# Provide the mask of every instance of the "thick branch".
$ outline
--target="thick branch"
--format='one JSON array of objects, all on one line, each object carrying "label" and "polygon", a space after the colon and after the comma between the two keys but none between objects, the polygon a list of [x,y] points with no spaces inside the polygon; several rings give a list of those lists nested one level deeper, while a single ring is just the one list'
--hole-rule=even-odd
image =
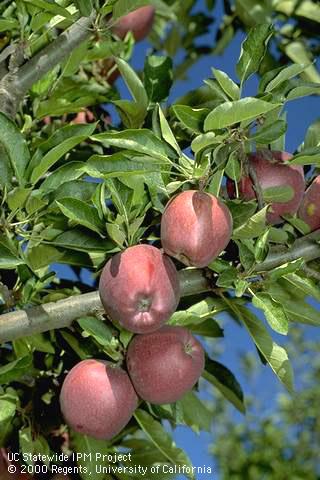
[{"label": "thick branch", "polygon": [[[104,312],[100,299],[99,293],[96,291],[80,295],[72,296],[66,299],[55,302],[47,303],[24,310],[20,310],[0,315],[0,344],[4,342],[13,340],[26,336],[58,328],[70,326],[74,320],[86,315],[93,315]],[[208,281],[204,276],[202,270],[186,269],[179,272],[181,292],[182,296],[186,296],[211,290]]]},{"label": "thick branch", "polygon": [[13,118],[15,115],[19,105],[23,98],[31,87],[35,83],[56,66],[67,58],[71,52],[90,36],[92,32],[92,25],[95,15],[95,13],[88,17],[82,17],[68,29],[60,34],[58,38],[48,45],[14,72],[7,73],[2,79],[0,83],[0,111]]},{"label": "thick branch", "polygon": [[[103,313],[103,308],[101,304],[98,292],[93,292],[70,297],[54,303],[49,303],[23,310],[16,311],[0,315],[0,344],[4,342],[9,341],[25,336],[58,328],[66,327],[71,325],[73,321],[85,315],[94,315],[98,313]],[[283,264],[297,259],[302,258],[307,262],[320,257],[320,246],[314,240],[318,238],[319,232],[315,233],[305,237],[305,241],[298,239],[294,244],[291,249],[283,252],[271,252],[264,261],[256,266],[255,273],[267,272]],[[194,295],[212,290],[210,282],[205,275],[204,269],[183,269],[179,272],[181,291],[182,296]]]}]

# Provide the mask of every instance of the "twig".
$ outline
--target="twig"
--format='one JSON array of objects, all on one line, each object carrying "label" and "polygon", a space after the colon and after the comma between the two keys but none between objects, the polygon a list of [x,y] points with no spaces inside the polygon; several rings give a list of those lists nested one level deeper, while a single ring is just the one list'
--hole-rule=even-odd
[{"label": "twig", "polygon": [[92,25],[97,13],[93,12],[90,17],[82,17],[77,21],[68,29],[62,33],[57,38],[19,68],[12,72],[9,71],[0,81],[0,111],[4,113],[9,117],[14,118],[20,103],[32,85],[39,80],[57,65],[67,58],[71,52],[90,36],[92,32]]},{"label": "twig", "polygon": [[248,160],[248,169],[249,175],[251,179],[255,193],[256,193],[257,201],[259,210],[263,209],[264,208],[264,204],[263,193],[257,176],[255,168],[252,163]]},{"label": "twig", "polygon": [[257,175],[254,165],[250,162],[249,156],[247,154],[244,149],[244,145],[242,142],[240,150],[240,156],[245,171],[245,175],[249,175],[250,178],[252,182],[253,188],[255,192],[257,200],[259,210],[260,210],[264,208],[264,204],[263,193]]}]

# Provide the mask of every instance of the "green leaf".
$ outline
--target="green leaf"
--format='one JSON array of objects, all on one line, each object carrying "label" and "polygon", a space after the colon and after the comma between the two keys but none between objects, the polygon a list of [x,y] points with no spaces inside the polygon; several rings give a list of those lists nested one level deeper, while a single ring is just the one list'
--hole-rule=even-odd
[{"label": "green leaf", "polygon": [[41,244],[43,245],[37,245],[27,249],[27,259],[32,270],[36,271],[43,268],[48,268],[51,264],[56,262],[60,260],[63,255],[63,253],[52,246]]},{"label": "green leaf", "polygon": [[205,108],[196,109],[185,105],[175,105],[171,107],[173,111],[179,120],[183,125],[185,127],[195,133],[199,133],[203,132],[203,126],[205,119],[209,113],[209,109]]},{"label": "green leaf", "polygon": [[30,194],[31,190],[26,188],[20,187],[16,187],[8,193],[7,202],[9,207],[11,211],[14,211],[20,208],[23,208],[25,202]]},{"label": "green leaf", "polygon": [[149,4],[150,4],[150,1],[146,0],[119,0],[114,4],[113,13],[113,19],[115,20],[137,9],[142,6]]},{"label": "green leaf", "polygon": [[[292,41],[287,43],[285,47],[285,52],[290,59],[296,63],[308,65],[311,61],[308,50],[302,41],[296,40],[298,41]],[[320,75],[314,65],[310,65],[309,67],[304,70],[303,75],[307,80],[311,82],[320,83]]]},{"label": "green leaf", "polygon": [[308,68],[308,65],[302,64],[294,64],[287,67],[281,69],[277,75],[266,85],[265,90],[266,92],[270,92],[276,88],[282,83],[298,75],[302,72],[307,68]]},{"label": "green leaf", "polygon": [[[32,360],[32,356],[26,356],[11,362],[0,367],[0,384],[5,384],[9,383],[13,381],[18,381],[22,376],[26,374],[30,374],[33,365]],[[1,344],[1,337],[0,342]]]},{"label": "green leaf", "polygon": [[92,353],[88,351],[88,350],[85,345],[81,344],[80,343],[78,339],[73,335],[69,333],[66,331],[60,330],[59,333],[67,343],[74,351],[79,357],[82,360],[89,358],[92,358]]},{"label": "green leaf", "polygon": [[103,230],[103,224],[100,219],[96,209],[93,207],[80,200],[66,197],[55,202],[56,203],[64,215],[78,224],[82,225],[97,233],[101,234]]},{"label": "green leaf", "polygon": [[289,273],[284,276],[285,280],[291,284],[294,290],[298,289],[302,291],[303,291],[306,296],[310,296],[317,300],[318,301],[320,301],[320,288],[312,280],[308,278],[302,277],[295,273]]},{"label": "green leaf", "polygon": [[115,243],[116,244],[121,248],[122,248],[127,238],[127,235],[119,225],[111,223],[106,223],[106,229],[109,236]]},{"label": "green leaf", "polygon": [[54,15],[58,15],[68,19],[73,20],[73,16],[70,14],[68,10],[60,6],[55,2],[50,2],[43,0],[23,0],[27,3],[29,3],[37,7],[41,10],[47,11],[53,14]]},{"label": "green leaf", "polygon": [[224,336],[223,331],[223,330],[220,326],[213,318],[209,318],[209,319],[204,321],[199,324],[193,324],[193,323],[188,325],[188,328],[193,334],[202,336],[210,338],[217,338],[222,337]]},{"label": "green leaf", "polygon": [[220,70],[213,68],[212,70],[214,75],[218,82],[221,87],[231,100],[238,100],[240,97],[240,89],[238,85],[224,72]]},{"label": "green leaf", "polygon": [[254,73],[258,71],[266,52],[268,42],[273,34],[273,26],[269,24],[262,24],[256,26],[250,30],[248,35],[242,44],[241,49],[240,57],[236,67],[237,74],[242,84]]},{"label": "green leaf", "polygon": [[10,164],[15,175],[20,185],[23,186],[25,182],[25,178],[24,177],[26,168],[30,160],[30,153],[25,139],[15,124],[2,113],[0,113],[0,143],[4,149],[7,156],[10,161]]},{"label": "green leaf", "polygon": [[0,243],[0,269],[13,269],[17,267],[17,266],[25,263],[24,260],[20,258],[5,246]]},{"label": "green leaf", "polygon": [[254,254],[256,262],[259,263],[263,261],[266,257],[268,253],[269,249],[268,241],[269,237],[269,232],[270,232],[269,228],[265,230],[265,231],[257,240],[254,247]]},{"label": "green leaf", "polygon": [[182,152],[177,142],[169,124],[161,108],[161,106],[158,106],[159,118],[161,133],[162,138],[176,151],[178,156],[182,156]]},{"label": "green leaf", "polygon": [[234,230],[239,227],[245,224],[254,214],[256,210],[257,206],[255,201],[245,202],[238,200],[230,200],[232,201],[227,201],[227,205],[232,214]]},{"label": "green leaf", "polygon": [[139,77],[133,68],[124,60],[120,58],[116,58],[115,60],[119,70],[133,98],[139,105],[142,108],[146,110],[148,105],[148,97],[143,84]]},{"label": "green leaf", "polygon": [[310,149],[306,149],[299,153],[293,156],[289,163],[295,165],[315,165],[319,166],[320,164],[320,146],[318,147],[314,147]]},{"label": "green leaf", "polygon": [[247,97],[237,101],[231,102],[231,101],[223,103],[214,109],[206,118],[204,124],[204,130],[206,131],[224,128],[246,120],[252,120],[278,107],[280,105],[267,102],[266,101],[251,97]]},{"label": "green leaf", "polygon": [[240,181],[241,175],[242,174],[240,161],[238,157],[237,152],[232,152],[229,157],[227,164],[225,168],[225,171],[229,178],[230,178],[235,181]]},{"label": "green leaf", "polygon": [[176,157],[173,154],[173,150],[162,141],[149,130],[147,129],[130,129],[119,132],[108,132],[95,135],[91,137],[92,140],[100,142],[104,144],[141,153],[157,159],[166,164],[171,164],[169,158]]},{"label": "green leaf", "polygon": [[263,197],[265,201],[265,202],[270,203],[275,202],[280,203],[284,203],[288,202],[294,198],[295,193],[294,189],[290,186],[288,185],[284,185],[286,186],[282,186],[270,187],[263,190]]},{"label": "green leaf", "polygon": [[79,434],[73,431],[72,430],[70,437],[71,445],[76,454],[78,453],[77,462],[79,469],[81,469],[81,478],[84,480],[92,480],[92,474],[94,471],[94,480],[104,480],[107,478],[104,472],[99,473],[97,468],[101,463],[102,459],[98,454],[105,455],[110,454],[110,449],[109,442],[102,440],[98,440],[88,436]]},{"label": "green leaf", "polygon": [[[152,442],[166,459],[173,465],[181,466],[184,465],[192,467],[191,463],[184,451],[176,447],[170,435],[166,431],[160,422],[156,421],[152,416],[145,411],[137,409],[133,415],[141,428]],[[186,476],[192,480],[196,480],[194,473],[191,473]],[[192,472],[192,468],[189,469]]]},{"label": "green leaf", "polygon": [[291,89],[287,95],[286,99],[288,100],[292,100],[294,99],[312,95],[320,95],[320,81],[319,79],[319,83],[312,82],[306,83],[301,82],[301,83],[296,86],[296,87]]},{"label": "green leaf", "polygon": [[269,294],[262,292],[253,295],[252,302],[255,307],[263,311],[266,319],[273,330],[283,335],[287,335],[288,331],[288,320],[285,312],[281,304],[273,300]]},{"label": "green leaf", "polygon": [[17,407],[19,403],[19,398],[17,393],[13,388],[9,388],[2,394],[0,394],[0,445],[4,445],[10,432],[13,427],[12,423],[15,416]]},{"label": "green leaf", "polygon": [[250,141],[254,141],[260,144],[268,144],[276,140],[282,136],[286,132],[287,128],[287,121],[279,119],[265,126],[264,125],[255,133],[250,136]]},{"label": "green leaf", "polygon": [[288,281],[287,276],[286,276],[275,281],[273,280],[267,284],[268,292],[272,297],[273,299],[282,304],[287,316],[290,321],[298,323],[307,324],[314,326],[319,326],[320,322],[318,309],[314,308],[303,299],[306,297],[306,287],[302,288],[302,286],[298,284],[293,287],[292,282]]},{"label": "green leaf", "polygon": [[234,239],[246,239],[255,238],[261,235],[265,231],[266,219],[266,215],[268,207],[269,206],[265,206],[265,207],[256,213],[248,219],[245,223],[240,226],[235,228],[232,235]]},{"label": "green leaf", "polygon": [[81,200],[85,202],[90,202],[96,190],[96,184],[90,181],[84,180],[72,180],[74,181],[63,182],[55,191],[50,194],[50,200],[58,200],[62,198],[68,197],[72,197],[72,198]]},{"label": "green leaf", "polygon": [[109,251],[113,249],[115,245],[107,240],[106,239],[102,240],[101,238],[96,235],[94,235],[88,231],[83,230],[79,228],[74,228],[74,229],[64,232],[59,235],[51,241],[51,244],[64,248],[78,251],[83,252],[105,252]]},{"label": "green leaf", "polygon": [[133,102],[126,100],[116,100],[113,102],[118,108],[125,124],[129,128],[141,128],[147,113],[148,101],[148,97],[144,86],[139,77],[129,64],[122,59],[116,59],[116,63],[121,74],[134,100]]},{"label": "green leaf", "polygon": [[224,170],[222,169],[223,170],[219,170],[214,174],[212,175],[207,191],[217,197],[219,197],[221,187],[224,176]]},{"label": "green leaf", "polygon": [[199,433],[201,430],[210,432],[211,428],[211,423],[213,419],[213,415],[204,404],[193,391],[190,391],[185,394],[182,399],[177,402],[182,411],[183,420],[185,424],[192,428],[195,432]]},{"label": "green leaf", "polygon": [[36,434],[32,432],[31,427],[25,427],[19,431],[19,440],[20,450],[22,455],[25,459],[25,463],[33,468],[36,462],[33,459],[33,455],[38,455],[45,460],[42,461],[45,465],[49,466],[49,462],[50,448],[47,441],[42,435]]},{"label": "green leaf", "polygon": [[138,129],[143,125],[146,114],[146,110],[139,105],[137,101],[121,100],[114,100],[113,103],[117,108],[119,114],[124,125],[128,129]]},{"label": "green leaf", "polygon": [[17,20],[18,19],[10,18],[0,18],[0,31],[1,33],[19,28],[19,24]]},{"label": "green leaf", "polygon": [[205,379],[217,388],[225,398],[233,404],[241,413],[245,413],[244,396],[240,385],[232,372],[226,367],[220,363],[208,358],[206,362],[205,370],[202,375]]},{"label": "green leaf", "polygon": [[122,152],[119,152],[111,155],[94,155],[89,158],[83,168],[82,171],[95,178],[111,178],[128,177],[133,175],[146,174],[149,172],[155,172],[159,171],[159,166],[162,162],[159,160],[143,155],[126,154]]},{"label": "green leaf", "polygon": [[318,120],[317,120],[309,126],[305,137],[303,146],[303,150],[308,149],[312,149],[312,148],[320,146],[320,119]]},{"label": "green leaf", "polygon": [[317,3],[310,0],[305,0],[297,4],[293,1],[283,0],[276,3],[275,6],[276,11],[283,13],[289,17],[294,16],[303,17],[314,22],[320,23],[320,7]]},{"label": "green leaf", "polygon": [[280,266],[275,268],[269,272],[268,271],[268,275],[273,281],[275,280],[291,273],[293,273],[300,269],[304,262],[303,258],[301,258],[290,262],[284,263],[284,264]]},{"label": "green leaf", "polygon": [[169,95],[173,77],[172,68],[172,59],[166,56],[148,55],[145,60],[144,71],[144,85],[149,98],[149,101],[155,103],[165,101]]},{"label": "green leaf", "polygon": [[[43,156],[38,164],[34,167],[30,173],[30,181],[35,184],[56,162],[68,152],[92,134],[95,129],[96,124],[87,124],[85,125],[76,125],[77,135],[73,135],[54,147],[50,150]],[[32,158],[31,162],[33,165],[34,161]],[[70,129],[69,132],[73,132]]]},{"label": "green leaf", "polygon": [[208,297],[203,300],[194,304],[186,310],[174,312],[172,316],[170,317],[169,324],[173,325],[186,326],[192,328],[192,326],[199,325],[209,318],[212,323],[212,331],[217,333],[218,337],[221,332],[221,328],[217,323],[212,317],[216,314],[221,312],[225,310],[224,302],[217,298]]},{"label": "green leaf", "polygon": [[293,372],[286,350],[273,341],[266,328],[252,312],[247,308],[240,305],[236,305],[234,301],[227,301],[227,302],[236,317],[240,319],[245,326],[260,352],[280,380],[290,393],[293,393],[294,388],[293,383]]},{"label": "green leaf", "polygon": [[75,3],[78,8],[81,15],[86,17],[90,16],[91,13],[93,9],[93,5],[92,0],[75,0]]},{"label": "green leaf", "polygon": [[102,348],[113,360],[117,361],[122,358],[119,349],[119,344],[118,340],[114,336],[112,331],[107,324],[95,317],[87,316],[79,319],[77,321],[83,331],[82,334],[83,337],[93,337]]},{"label": "green leaf", "polygon": [[272,8],[272,4],[267,0],[257,2],[256,0],[235,0],[236,13],[244,24],[246,26],[254,26],[258,24],[264,24],[271,21]]}]

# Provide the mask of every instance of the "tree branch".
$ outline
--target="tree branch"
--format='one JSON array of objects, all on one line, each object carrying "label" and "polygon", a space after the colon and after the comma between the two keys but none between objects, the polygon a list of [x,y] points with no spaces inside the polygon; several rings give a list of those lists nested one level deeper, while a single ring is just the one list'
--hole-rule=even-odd
[{"label": "tree branch", "polygon": [[[58,328],[69,327],[73,321],[85,315],[90,315],[103,314],[104,311],[99,297],[99,293],[96,291],[79,295],[73,296],[57,302],[47,303],[24,310],[20,310],[0,315],[0,344],[9,341],[26,336]],[[257,273],[267,272],[285,263],[302,258],[307,262],[320,257],[320,246],[313,239],[319,237],[319,232],[315,233],[306,236],[297,240],[289,250],[282,252],[270,252],[265,260],[256,266],[254,271]],[[181,295],[186,296],[212,291],[211,281],[206,277],[206,271],[201,269],[188,268],[179,271]]]},{"label": "tree branch", "polygon": [[[103,314],[104,310],[101,303],[98,291],[94,291],[86,294],[72,296],[66,299],[55,302],[47,303],[24,310],[20,310],[0,315],[0,344],[9,341],[36,333],[44,332],[53,329],[67,327],[71,325],[73,321],[82,316],[89,315]],[[203,270],[193,269],[187,269],[179,271],[181,293],[182,297],[211,290],[208,280],[205,278]]]},{"label": "tree branch", "polygon": [[70,55],[72,51],[90,36],[92,32],[92,26],[96,13],[94,12],[88,17],[82,17],[68,29],[59,35],[59,37],[44,48],[14,72],[9,72],[4,76],[0,82],[0,111],[4,113],[11,118],[14,118],[20,103],[32,85],[42,78],[46,74]]}]

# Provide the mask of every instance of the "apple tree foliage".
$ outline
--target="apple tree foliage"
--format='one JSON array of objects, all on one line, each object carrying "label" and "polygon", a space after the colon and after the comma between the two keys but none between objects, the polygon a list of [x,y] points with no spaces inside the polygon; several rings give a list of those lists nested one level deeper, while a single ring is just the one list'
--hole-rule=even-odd
[{"label": "apple tree foliage", "polygon": [[[287,217],[281,226],[266,225],[266,213],[270,200],[287,201],[290,191],[270,191],[261,210],[255,201],[228,200],[225,193],[225,177],[240,180],[245,154],[254,149],[285,150],[286,105],[295,99],[320,93],[320,76],[313,61],[319,52],[320,7],[316,1],[262,1],[240,0],[224,2],[225,14],[215,37],[205,44],[201,37],[214,22],[215,2],[208,0],[202,9],[193,1],[155,0],[81,1],[17,0],[0,4],[0,276],[1,314],[61,300],[95,289],[102,267],[111,255],[138,242],[159,242],[159,222],[168,198],[181,190],[200,187],[224,199],[232,213],[234,224],[232,240],[225,252],[204,273],[210,284],[209,290],[184,298],[169,323],[186,326],[205,341],[208,355],[202,381],[212,385],[238,410],[245,413],[245,400],[241,387],[229,369],[210,357],[210,343],[223,336],[222,321],[215,318],[218,313],[227,312],[246,329],[257,351],[257,360],[268,364],[288,392],[294,391],[292,364],[284,347],[273,339],[272,330],[285,336],[294,322],[320,327],[319,312],[307,302],[308,296],[320,301],[319,278],[320,232],[309,233],[306,225],[294,217]],[[142,402],[125,431],[108,443],[67,432],[57,403],[64,374],[79,360],[94,357],[121,363],[131,334],[92,314],[80,317],[68,328],[51,329],[49,322],[40,333],[21,337],[16,331],[12,343],[3,337],[0,349],[0,446],[28,452],[113,452],[122,447],[132,451],[132,464],[191,464],[186,454],[176,446],[160,420],[167,419],[171,425],[185,424],[197,431],[209,429],[213,414],[193,390],[175,404],[157,407]],[[121,42],[110,34],[110,24],[121,16],[149,2],[156,6],[156,18],[149,39],[152,46],[145,58],[143,71],[137,73],[129,64],[136,47],[130,32]],[[219,58],[214,56],[211,78],[198,77],[198,88],[169,103],[168,98],[173,83],[188,76],[188,69],[204,55],[220,55],[239,30],[245,33],[233,79],[218,68]],[[318,171],[320,160],[320,123],[309,125],[303,142],[290,162],[304,166],[308,181]],[[122,99],[116,87],[110,86],[104,75],[105,61],[113,56],[131,97]],[[59,263],[71,266],[77,281],[67,281],[49,267]],[[95,120],[90,123],[72,123],[76,114],[86,108],[92,110]],[[243,94],[247,81],[254,74],[260,79],[256,93],[248,97]],[[83,271],[90,271],[96,283],[91,287],[83,279]],[[119,120],[112,121],[107,109],[116,108]],[[256,315],[257,309],[264,314],[264,321]],[[113,478],[127,479],[123,473]]]}]

